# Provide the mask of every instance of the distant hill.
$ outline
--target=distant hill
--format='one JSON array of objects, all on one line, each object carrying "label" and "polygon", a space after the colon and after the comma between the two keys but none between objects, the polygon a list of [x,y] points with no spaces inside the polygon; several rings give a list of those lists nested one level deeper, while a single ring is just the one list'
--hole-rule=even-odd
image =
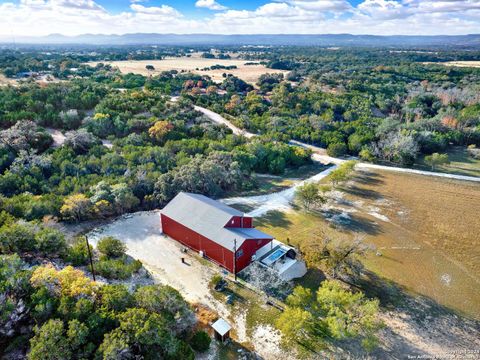
[{"label": "distant hill", "polygon": [[[273,46],[290,45],[307,46],[311,45],[322,46],[343,46],[374,47],[443,47],[447,46],[456,47],[480,48],[480,34],[446,36],[442,35],[432,36],[405,36],[401,35],[389,36],[338,34],[306,35],[263,34],[247,35],[186,34],[133,33],[120,35],[87,34],[75,36],[66,36],[59,34],[53,34],[42,37],[22,37],[14,39],[16,43],[27,44],[47,44],[51,45],[58,44],[111,45],[231,45]],[[4,44],[13,43],[12,39],[2,38],[0,42]]]}]

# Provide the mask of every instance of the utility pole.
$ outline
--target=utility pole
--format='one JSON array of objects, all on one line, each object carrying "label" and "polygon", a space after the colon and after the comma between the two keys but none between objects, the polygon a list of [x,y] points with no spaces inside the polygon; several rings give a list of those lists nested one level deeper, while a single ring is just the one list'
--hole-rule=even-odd
[{"label": "utility pole", "polygon": [[88,240],[88,238],[85,234],[85,239],[88,252],[91,267],[92,277],[93,275],[93,280],[96,281],[95,276],[94,268],[93,263],[92,256]]},{"label": "utility pole", "polygon": [[235,282],[237,281],[236,264],[236,250],[237,252],[236,246],[237,248],[237,242],[235,237],[234,242],[234,250],[233,257],[234,255],[233,264],[234,276]]}]

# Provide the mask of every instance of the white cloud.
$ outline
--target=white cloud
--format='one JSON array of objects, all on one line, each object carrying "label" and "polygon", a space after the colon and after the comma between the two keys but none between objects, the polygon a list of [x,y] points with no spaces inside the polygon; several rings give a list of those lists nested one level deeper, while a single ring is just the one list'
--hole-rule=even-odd
[{"label": "white cloud", "polygon": [[137,13],[142,14],[154,15],[172,17],[170,16],[177,17],[181,17],[182,15],[177,10],[172,7],[166,5],[162,5],[158,7],[152,6],[153,7],[148,7],[141,5],[137,4],[133,4],[129,6],[131,7],[130,8]]},{"label": "white cloud", "polygon": [[299,8],[311,11],[334,12],[339,12],[348,11],[353,8],[350,3],[345,0],[287,0],[288,3]]},{"label": "white cloud", "polygon": [[196,0],[195,6],[201,8],[205,8],[218,11],[225,10],[228,8],[218,3],[217,1],[213,0],[198,0],[197,2]]},{"label": "white cloud", "polygon": [[358,9],[361,13],[366,15],[372,18],[381,19],[403,18],[409,15],[409,8],[401,4],[400,2],[392,0],[365,0],[363,3],[359,4]]},{"label": "white cloud", "polygon": [[354,8],[347,0],[273,0],[252,10],[238,9],[224,9],[219,3],[209,0],[199,0],[201,6],[220,6],[223,10],[203,19],[192,19],[185,16],[175,8],[167,5],[147,6],[131,0],[130,7],[121,13],[113,14],[93,0],[20,0],[20,3],[0,3],[0,35],[10,37],[11,33],[18,35],[46,35],[52,33],[62,33],[68,35],[91,33],[117,34],[138,32],[177,33],[220,33],[224,34],[241,33],[245,34],[262,33],[342,33],[365,34],[457,34],[480,33],[480,0],[365,0]]}]

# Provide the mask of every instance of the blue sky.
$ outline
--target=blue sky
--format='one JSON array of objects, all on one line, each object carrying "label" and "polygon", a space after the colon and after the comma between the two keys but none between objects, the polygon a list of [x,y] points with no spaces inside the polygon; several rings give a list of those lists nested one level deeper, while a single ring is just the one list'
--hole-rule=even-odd
[{"label": "blue sky", "polygon": [[[199,16],[199,17],[207,15],[211,10],[195,7],[195,0],[168,0],[164,1],[158,0],[150,0],[142,2],[144,5],[153,6],[159,6],[163,4],[171,6],[185,14],[190,14],[193,16]],[[251,0],[242,1],[236,0],[219,1],[219,3],[231,9],[242,9],[253,10],[258,7],[267,3],[269,1]],[[108,10],[115,12],[127,11],[131,3],[131,0],[102,0],[97,2]]]},{"label": "blue sky", "polygon": [[383,35],[402,34],[410,35],[415,34],[457,34],[480,33],[480,0],[243,0],[48,0],[0,0],[0,36],[23,35],[33,36],[60,33],[68,35],[91,33],[119,34],[137,32],[176,33],[212,33],[235,34],[276,33],[300,33],[305,34],[332,33],[377,34]]}]

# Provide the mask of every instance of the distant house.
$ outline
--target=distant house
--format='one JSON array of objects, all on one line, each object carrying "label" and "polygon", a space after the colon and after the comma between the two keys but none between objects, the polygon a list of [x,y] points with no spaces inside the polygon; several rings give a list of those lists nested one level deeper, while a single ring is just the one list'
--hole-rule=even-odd
[{"label": "distant house", "polygon": [[233,273],[237,273],[250,264],[255,258],[255,254],[258,250],[271,242],[273,237],[253,228],[253,219],[242,212],[202,195],[180,192],[161,212],[161,223],[163,233],[178,241],[184,245],[199,252],[204,256]]}]

